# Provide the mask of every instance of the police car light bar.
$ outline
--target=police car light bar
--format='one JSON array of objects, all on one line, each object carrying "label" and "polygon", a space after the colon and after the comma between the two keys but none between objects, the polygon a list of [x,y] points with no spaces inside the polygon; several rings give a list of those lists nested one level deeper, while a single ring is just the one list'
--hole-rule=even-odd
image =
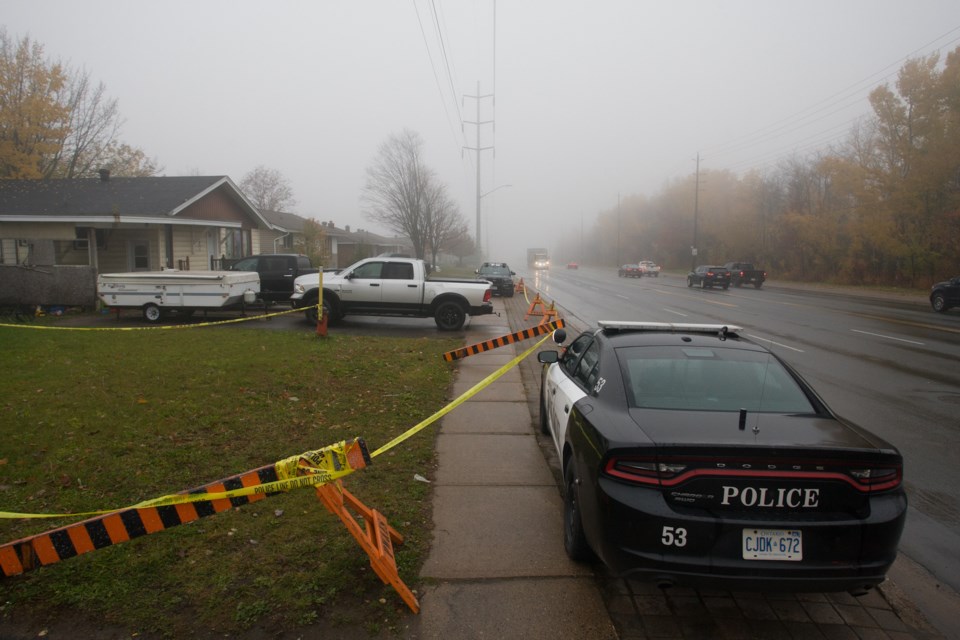
[{"label": "police car light bar", "polygon": [[675,332],[706,333],[738,333],[743,331],[742,327],[736,325],[726,324],[645,322],[639,321],[616,321],[602,320],[597,323],[600,328],[605,330],[632,331],[652,331]]}]

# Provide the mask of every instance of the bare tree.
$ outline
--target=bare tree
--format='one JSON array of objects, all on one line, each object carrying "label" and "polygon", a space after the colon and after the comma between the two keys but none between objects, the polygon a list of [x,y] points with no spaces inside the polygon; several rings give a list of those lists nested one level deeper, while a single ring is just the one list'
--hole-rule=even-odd
[{"label": "bare tree", "polygon": [[368,218],[383,225],[396,233],[405,235],[410,238],[417,258],[426,259],[428,250],[434,261],[443,244],[454,234],[459,214],[455,205],[448,197],[444,186],[438,183],[435,174],[424,165],[422,155],[423,142],[419,134],[405,129],[402,134],[390,136],[379,148],[379,154],[373,165],[367,169],[367,181],[363,189],[362,198]]},{"label": "bare tree", "polygon": [[49,178],[75,178],[95,176],[98,169],[106,167],[117,175],[136,176],[154,175],[160,169],[140,150],[120,142],[117,137],[122,123],[116,99],[107,98],[105,86],[101,83],[94,87],[87,71],[76,71],[59,62],[50,62],[44,56],[43,47],[26,37],[15,41],[0,27],[0,158],[0,177]]},{"label": "bare tree", "polygon": [[261,165],[245,175],[238,185],[248,199],[261,211],[287,211],[296,204],[292,190],[286,178],[277,170],[267,168]]},{"label": "bare tree", "polygon": [[426,216],[427,246],[430,253],[430,265],[436,265],[438,254],[442,251],[446,250],[465,235],[469,235],[467,222],[462,217],[457,206],[448,196],[444,185],[434,183],[429,186],[427,197]]},{"label": "bare tree", "polygon": [[67,104],[69,115],[66,129],[67,135],[57,153],[50,157],[44,176],[70,178],[90,176],[103,166],[105,151],[115,143],[122,123],[117,101],[106,96],[105,84],[101,83],[93,89],[89,75],[85,70],[70,75],[67,90]]}]

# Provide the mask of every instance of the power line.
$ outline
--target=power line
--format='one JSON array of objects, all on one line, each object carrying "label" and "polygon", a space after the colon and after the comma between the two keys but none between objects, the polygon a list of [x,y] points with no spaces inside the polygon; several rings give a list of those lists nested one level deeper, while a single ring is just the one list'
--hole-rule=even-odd
[{"label": "power line", "polygon": [[[415,0],[412,0],[423,40],[438,91],[440,95],[448,125],[457,143],[457,146],[461,146],[460,141],[456,140],[457,136],[456,131],[452,124],[446,98],[445,98],[436,68],[423,25],[423,23]],[[459,113],[459,106],[458,109],[458,120],[461,120]],[[461,136],[463,135],[461,130]]]}]

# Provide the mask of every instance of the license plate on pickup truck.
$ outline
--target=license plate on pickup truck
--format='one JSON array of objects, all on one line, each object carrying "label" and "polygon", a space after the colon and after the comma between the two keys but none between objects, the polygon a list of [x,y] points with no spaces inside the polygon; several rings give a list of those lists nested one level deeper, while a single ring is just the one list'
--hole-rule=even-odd
[{"label": "license plate on pickup truck", "polygon": [[742,554],[744,559],[751,560],[767,560],[798,561],[802,560],[802,531],[796,530],[743,529],[742,536]]}]

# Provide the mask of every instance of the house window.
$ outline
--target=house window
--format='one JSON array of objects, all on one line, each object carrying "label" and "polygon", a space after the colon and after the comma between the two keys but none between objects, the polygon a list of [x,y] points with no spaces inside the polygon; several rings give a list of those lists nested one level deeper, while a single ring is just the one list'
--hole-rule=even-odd
[{"label": "house window", "polygon": [[132,271],[144,271],[149,270],[149,243],[142,241],[135,241],[131,243],[130,252],[130,265]]},{"label": "house window", "polygon": [[223,242],[225,256],[231,258],[237,258],[244,257],[247,252],[247,247],[249,243],[249,236],[243,229],[234,229],[226,231],[226,236]]}]

